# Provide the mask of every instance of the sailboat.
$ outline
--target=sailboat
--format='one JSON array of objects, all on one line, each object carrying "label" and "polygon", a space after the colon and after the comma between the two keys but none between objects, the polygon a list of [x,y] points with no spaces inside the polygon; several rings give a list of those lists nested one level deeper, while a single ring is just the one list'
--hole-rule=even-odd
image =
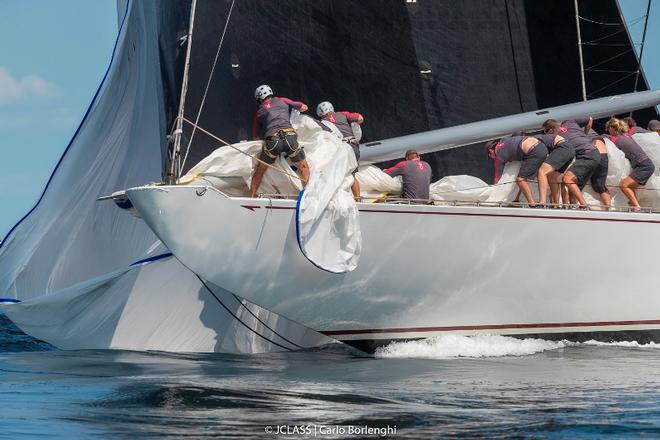
[{"label": "sailboat", "polygon": [[[480,2],[467,2],[458,9],[450,2],[393,2],[384,8],[356,1],[337,7],[334,3],[173,1],[153,2],[129,0],[119,2],[120,30],[110,66],[89,109],[37,204],[5,238],[0,249],[0,309],[25,332],[65,349],[100,348],[177,351],[252,352],[301,349],[340,339],[368,349],[386,340],[399,338],[404,321],[370,321],[348,316],[343,327],[335,314],[307,319],[234,285],[237,281],[194,269],[183,250],[157,226],[152,208],[162,203],[172,210],[168,221],[179,221],[185,208],[151,196],[157,193],[144,183],[168,180],[168,173],[180,175],[220,145],[187,125],[179,125],[181,115],[233,142],[247,138],[254,108],[250,98],[254,85],[267,82],[293,97],[313,102],[329,99],[366,114],[365,137],[384,141],[365,142],[364,157],[373,162],[395,158],[401,144],[382,156],[390,139],[538,108],[549,99],[543,76],[554,72],[534,57],[533,42],[538,37],[534,5],[495,3],[486,22],[470,20]],[[480,148],[467,147],[434,153],[429,160],[446,174],[487,174]],[[241,213],[240,203],[260,205],[256,215],[264,215],[267,199],[240,201],[210,190],[196,201],[212,199],[221,216]],[[96,199],[125,188],[144,220],[130,216],[108,203]],[[566,87],[551,97],[563,103],[577,101],[569,84],[580,83],[559,73],[554,81],[564,81]],[[433,327],[461,327],[456,321],[437,319],[418,322]],[[286,222],[292,201],[272,201]],[[364,296],[370,304],[396,304],[385,297]],[[536,318],[521,321],[519,315],[504,324],[544,324]],[[464,325],[500,325],[481,316]],[[606,91],[613,95],[628,90],[624,80]],[[406,332],[404,338],[427,336],[433,332]],[[298,312],[310,311],[319,305],[308,301]],[[193,190],[173,185],[171,195]],[[412,211],[450,207],[401,207]],[[294,33],[280,36],[285,22]],[[611,6],[601,8],[604,14],[615,14]],[[344,308],[353,307],[351,301],[335,303]],[[286,248],[287,233],[277,237]],[[189,224],[177,231],[191,232]],[[639,323],[646,330],[655,324]],[[365,245],[374,240],[365,235]]]}]

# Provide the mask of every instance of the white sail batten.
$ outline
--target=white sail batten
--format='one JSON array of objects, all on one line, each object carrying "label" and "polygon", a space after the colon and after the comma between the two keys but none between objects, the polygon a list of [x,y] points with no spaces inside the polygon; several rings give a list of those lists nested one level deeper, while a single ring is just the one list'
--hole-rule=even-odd
[{"label": "white sail batten", "polygon": [[564,120],[584,115],[589,115],[595,118],[607,117],[611,115],[625,113],[654,106],[660,104],[660,90],[655,90],[614,96],[570,104],[519,114],[512,115],[451,127],[419,133],[368,143],[361,145],[361,164],[381,162],[401,158],[407,149],[414,149],[421,153],[429,153],[473,144],[509,135],[513,132],[538,130],[546,119]]}]

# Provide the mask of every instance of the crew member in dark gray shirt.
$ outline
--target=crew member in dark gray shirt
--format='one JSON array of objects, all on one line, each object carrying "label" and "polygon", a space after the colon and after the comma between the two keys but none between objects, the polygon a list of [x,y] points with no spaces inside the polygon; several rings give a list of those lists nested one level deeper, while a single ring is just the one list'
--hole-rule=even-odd
[{"label": "crew member in dark gray shirt", "polygon": [[[558,180],[560,174],[565,172],[575,156],[574,148],[560,135],[552,134],[544,134],[534,136],[545,144],[549,152],[548,156],[540,167],[538,171],[539,201],[541,205],[546,204],[548,188],[550,188],[552,203],[556,205],[561,204],[560,195],[560,185]],[[567,197],[564,203],[568,203]]]},{"label": "crew member in dark gray shirt", "polygon": [[590,182],[593,190],[598,193],[601,200],[602,205],[609,209],[611,205],[611,194],[606,186],[606,182],[609,169],[609,159],[607,147],[605,145],[603,136],[599,135],[595,130],[590,129],[587,135],[592,138],[592,143],[600,153],[600,161],[599,165],[595,170],[590,179]]},{"label": "crew member in dark gray shirt", "polygon": [[405,160],[398,163],[392,167],[382,170],[392,177],[402,176],[402,197],[410,199],[421,200],[429,200],[429,188],[432,175],[432,171],[430,166],[427,162],[422,161],[418,153],[414,150],[408,150],[405,155]]},{"label": "crew member in dark gray shirt", "polygon": [[622,121],[626,124],[628,129],[625,133],[631,136],[634,134],[644,133],[648,133],[650,131],[641,127],[639,127],[636,122],[635,119],[629,116],[630,117],[625,117]]},{"label": "crew member in dark gray shirt", "polygon": [[650,132],[655,132],[658,134],[660,134],[660,121],[656,120],[652,120],[648,122],[648,127],[647,127]]},{"label": "crew member in dark gray shirt", "polygon": [[487,153],[490,158],[496,161],[508,162],[521,161],[521,166],[516,181],[521,191],[528,201],[530,205],[536,205],[528,180],[536,176],[539,168],[548,155],[548,150],[545,144],[535,137],[527,136],[510,136],[512,137],[503,138],[498,141],[491,141],[486,144]]},{"label": "crew member in dark gray shirt", "polygon": [[632,167],[632,173],[621,182],[621,189],[628,199],[633,211],[638,211],[640,208],[638,200],[635,193],[635,189],[646,184],[655,171],[655,166],[648,156],[638,144],[628,135],[624,133],[627,126],[624,122],[616,118],[612,118],[607,122],[606,127],[610,135],[611,140],[624,154],[629,161]]},{"label": "crew member in dark gray shirt", "polygon": [[[321,125],[324,129],[328,129],[326,124],[333,124],[342,136],[342,141],[346,142],[352,148],[357,162],[359,163],[360,155],[359,143],[353,134],[352,123],[363,124],[364,118],[360,113],[356,113],[345,111],[335,112],[334,107],[330,102],[324,101],[317,106],[317,114],[321,120]],[[358,168],[353,171],[354,180],[351,188],[353,195],[356,199],[360,199],[360,191],[359,182],[356,175]]]},{"label": "crew member in dark gray shirt", "polygon": [[251,197],[255,197],[268,166],[267,164],[273,164],[279,156],[283,154],[290,158],[299,170],[303,187],[307,184],[309,177],[309,167],[305,157],[304,149],[299,145],[296,132],[292,127],[289,119],[291,108],[304,112],[308,109],[307,105],[301,102],[282,97],[274,97],[272,89],[267,85],[261,85],[255,91],[255,98],[259,105],[254,121],[253,130],[253,136],[257,139],[262,138],[264,142],[257,167],[252,176],[250,191]]},{"label": "crew member in dark gray shirt", "polygon": [[545,134],[558,134],[564,138],[575,150],[575,160],[564,174],[562,181],[567,187],[571,200],[578,203],[582,206],[587,206],[582,190],[591,176],[600,164],[601,159],[599,151],[593,143],[591,137],[586,133],[591,129],[592,121],[592,117],[583,117],[559,123],[557,120],[551,119],[546,120],[543,124],[543,129]]}]

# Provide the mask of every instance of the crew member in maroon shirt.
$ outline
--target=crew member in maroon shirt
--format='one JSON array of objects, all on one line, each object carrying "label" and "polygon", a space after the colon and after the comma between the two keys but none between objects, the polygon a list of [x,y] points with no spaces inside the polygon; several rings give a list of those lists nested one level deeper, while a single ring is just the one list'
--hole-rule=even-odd
[{"label": "crew member in maroon shirt", "polygon": [[[317,107],[317,114],[321,121],[334,124],[342,136],[342,140],[350,145],[355,155],[356,159],[359,164],[360,153],[358,140],[355,138],[352,130],[351,123],[363,124],[364,120],[363,116],[359,113],[354,113],[346,111],[335,112],[334,107],[330,102],[326,101],[321,103]],[[358,179],[355,175],[357,168],[353,172],[354,181],[351,188],[353,195],[356,199],[360,199],[360,191]]]},{"label": "crew member in maroon shirt", "polygon": [[[561,204],[560,195],[560,185],[558,181],[560,174],[565,172],[575,156],[575,151],[573,147],[566,142],[562,136],[554,134],[543,134],[534,136],[546,145],[549,154],[538,170],[539,202],[542,205],[546,204],[547,199],[548,187],[550,190],[552,203],[556,205]],[[566,205],[568,202],[568,197],[564,197]]]},{"label": "crew member in maroon shirt", "polygon": [[309,167],[305,157],[304,149],[299,145],[296,132],[292,127],[290,121],[290,112],[292,108],[304,112],[309,108],[304,103],[281,97],[274,97],[272,89],[267,85],[261,85],[255,91],[255,98],[259,104],[255,117],[253,129],[253,136],[257,139],[264,139],[264,146],[259,157],[260,161],[252,177],[250,191],[251,197],[255,197],[264,175],[268,167],[266,164],[273,164],[280,155],[284,154],[291,159],[301,173],[302,183],[305,187],[309,178]]},{"label": "crew member in maroon shirt", "polygon": [[550,118],[543,123],[543,129],[545,134],[558,134],[564,138],[568,144],[575,149],[575,160],[565,173],[562,180],[563,184],[567,186],[571,200],[578,203],[582,206],[587,206],[582,191],[586,183],[601,164],[601,155],[599,151],[592,141],[592,137],[587,134],[591,128],[593,121],[591,117],[581,117],[560,123],[556,120]]},{"label": "crew member in maroon shirt", "polygon": [[430,166],[427,162],[422,161],[418,153],[414,150],[408,150],[405,155],[405,160],[398,163],[392,167],[382,170],[392,177],[402,176],[402,197],[421,201],[429,199],[429,188],[432,175],[432,171]]},{"label": "crew member in maroon shirt", "polygon": [[648,130],[638,126],[634,118],[630,117],[625,117],[622,121],[626,124],[628,129],[625,133],[631,136],[635,134],[647,133],[651,131]]},{"label": "crew member in maroon shirt", "polygon": [[504,163],[516,161],[522,161],[521,166],[516,181],[521,191],[530,205],[535,206],[536,203],[533,197],[532,191],[528,181],[536,176],[541,165],[548,156],[548,150],[546,144],[537,138],[529,136],[511,136],[497,141],[490,141],[485,144],[488,156],[492,159],[501,161]]},{"label": "crew member in maroon shirt", "polygon": [[611,194],[606,186],[606,182],[609,169],[609,158],[607,148],[604,142],[604,137],[600,135],[594,130],[590,129],[587,134],[592,137],[592,143],[600,153],[601,159],[599,165],[591,176],[590,181],[592,187],[595,192],[598,193],[601,200],[602,205],[609,209],[611,205]]},{"label": "crew member in maroon shirt", "polygon": [[648,127],[647,127],[650,132],[655,132],[658,134],[660,134],[660,121],[656,120],[652,120],[648,122]]},{"label": "crew member in maroon shirt", "polygon": [[638,211],[640,208],[638,200],[635,193],[635,189],[646,184],[655,171],[655,166],[648,156],[643,150],[630,136],[625,133],[627,126],[624,122],[616,118],[612,118],[606,123],[606,128],[610,135],[611,140],[624,154],[629,161],[632,167],[632,173],[621,182],[621,189],[628,199],[633,211]]}]

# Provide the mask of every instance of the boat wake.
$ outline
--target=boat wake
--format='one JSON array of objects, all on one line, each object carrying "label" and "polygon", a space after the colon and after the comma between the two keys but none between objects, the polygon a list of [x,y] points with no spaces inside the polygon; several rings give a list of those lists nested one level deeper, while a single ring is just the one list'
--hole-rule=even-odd
[{"label": "boat wake", "polygon": [[394,342],[377,350],[375,356],[379,358],[409,358],[432,359],[501,357],[512,356],[524,356],[542,352],[570,347],[585,346],[603,346],[660,349],[660,344],[656,343],[643,344],[635,341],[609,342],[601,342],[593,340],[580,343],[565,341],[550,341],[532,338],[522,339],[504,336],[493,335],[466,336],[449,334],[416,341]]}]

